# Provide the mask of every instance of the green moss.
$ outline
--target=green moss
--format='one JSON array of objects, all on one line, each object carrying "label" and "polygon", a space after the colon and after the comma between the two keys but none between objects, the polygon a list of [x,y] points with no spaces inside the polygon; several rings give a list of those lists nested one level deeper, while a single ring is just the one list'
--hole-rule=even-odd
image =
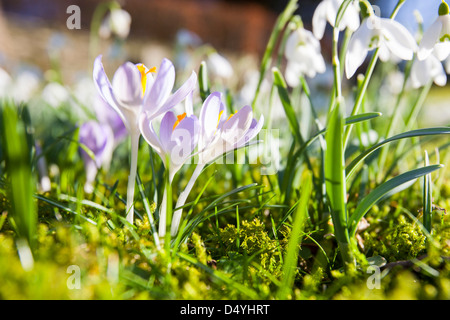
[{"label": "green moss", "polygon": [[416,257],[425,251],[426,247],[426,238],[418,224],[414,224],[406,221],[406,218],[402,215],[400,215],[395,222],[389,227],[378,232],[373,232],[369,231],[364,233],[364,244],[367,250],[371,251],[375,255],[380,255],[384,257],[389,261],[407,260]]}]

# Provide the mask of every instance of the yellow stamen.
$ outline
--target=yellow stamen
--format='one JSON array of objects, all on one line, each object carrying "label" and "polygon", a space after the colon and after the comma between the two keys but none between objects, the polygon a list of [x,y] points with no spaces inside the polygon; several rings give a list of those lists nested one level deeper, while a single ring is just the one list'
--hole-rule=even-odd
[{"label": "yellow stamen", "polygon": [[145,70],[147,69],[144,64],[141,64],[137,65],[137,67],[140,72],[141,76],[141,84],[143,92],[142,95],[144,95],[145,94],[147,78],[147,74],[151,72],[151,73],[155,73],[156,71],[156,67],[153,67],[147,71]]},{"label": "yellow stamen", "polygon": [[237,113],[237,110],[235,113],[231,114],[230,115],[227,119],[226,121],[227,121]]},{"label": "yellow stamen", "polygon": [[218,118],[217,125],[218,128],[220,120],[220,119],[224,111],[222,111],[224,110],[220,111]]},{"label": "yellow stamen", "polygon": [[181,121],[182,120],[186,117],[186,113],[184,113],[182,114],[177,116],[177,121],[174,123],[173,130],[176,128]]}]

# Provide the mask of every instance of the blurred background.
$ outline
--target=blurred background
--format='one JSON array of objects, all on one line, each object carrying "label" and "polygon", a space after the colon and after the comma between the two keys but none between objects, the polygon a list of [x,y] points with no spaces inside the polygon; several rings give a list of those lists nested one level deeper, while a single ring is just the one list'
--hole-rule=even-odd
[{"label": "blurred background", "polygon": [[[131,16],[129,34],[123,38],[107,35],[99,38],[98,32],[93,31],[94,15],[99,6],[109,2],[96,0],[0,0],[0,67],[14,77],[22,70],[26,69],[49,81],[59,80],[60,83],[69,84],[76,83],[82,75],[90,76],[93,59],[100,53],[108,58],[106,68],[108,72],[113,70],[124,61],[142,62],[147,65],[154,66],[164,57],[171,59],[179,70],[196,71],[208,50],[215,50],[232,62],[235,71],[257,70],[271,32],[278,15],[285,7],[289,0],[124,0],[116,2]],[[418,10],[422,16],[425,29],[437,18],[437,8],[442,0],[407,0],[401,10],[397,18],[414,34],[417,30],[417,22],[413,11]],[[301,16],[306,28],[311,30],[311,18],[320,0],[300,0],[297,12]],[[71,4],[80,7],[80,29],[69,29],[66,22],[72,13],[66,10]],[[381,16],[388,16],[398,1],[392,0],[380,0],[370,2],[381,7]],[[330,46],[330,26],[328,32],[322,41],[322,51],[326,61],[329,61]],[[204,50],[189,50],[203,45]]]}]

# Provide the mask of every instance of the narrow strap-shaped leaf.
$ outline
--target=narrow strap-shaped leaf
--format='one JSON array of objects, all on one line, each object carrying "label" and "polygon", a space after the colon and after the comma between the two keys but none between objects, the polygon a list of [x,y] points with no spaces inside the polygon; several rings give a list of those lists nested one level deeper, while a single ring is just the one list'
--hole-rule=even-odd
[{"label": "narrow strap-shaped leaf", "polygon": [[331,111],[328,123],[328,129],[326,135],[325,170],[325,174],[327,193],[329,197],[332,210],[332,217],[337,240],[341,243],[348,243],[347,223],[346,200],[346,188],[344,156],[343,139],[344,118],[343,117],[343,105],[339,100],[334,109]]},{"label": "narrow strap-shaped leaf", "polygon": [[279,69],[275,67],[271,70],[273,70],[274,79],[274,83],[278,90],[279,96],[287,117],[292,134],[300,145],[303,144],[303,139],[301,135],[299,124],[289,96],[286,83]]},{"label": "narrow strap-shaped leaf", "polygon": [[349,223],[351,230],[349,234],[353,236],[356,232],[357,227],[358,223],[363,216],[367,213],[369,209],[388,194],[392,194],[394,190],[399,190],[399,186],[400,187],[405,184],[410,184],[411,181],[415,180],[420,177],[428,174],[443,167],[443,165],[432,165],[412,170],[397,176],[385,182],[377,187],[364,198],[359,204],[349,219]]},{"label": "narrow strap-shaped leaf", "polygon": [[357,157],[348,165],[346,169],[347,177],[347,182],[354,172],[357,166],[366,158],[371,154],[384,145],[391,142],[402,139],[415,137],[433,135],[446,134],[450,134],[450,127],[436,127],[434,128],[419,129],[406,132],[393,136],[378,143],[373,146],[362,153]]}]

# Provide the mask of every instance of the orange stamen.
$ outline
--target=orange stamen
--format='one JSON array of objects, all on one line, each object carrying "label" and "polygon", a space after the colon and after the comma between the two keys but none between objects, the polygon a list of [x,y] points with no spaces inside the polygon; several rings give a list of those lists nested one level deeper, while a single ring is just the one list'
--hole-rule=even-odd
[{"label": "orange stamen", "polygon": [[142,64],[138,64],[137,67],[141,75],[141,84],[143,92],[142,95],[144,95],[145,94],[147,78],[147,74],[151,72],[151,73],[155,73],[156,71],[156,67],[151,67],[153,68],[149,69],[146,71],[147,68]]},{"label": "orange stamen", "polygon": [[182,120],[186,117],[186,113],[184,113],[182,114],[177,116],[177,120],[174,124],[173,129],[174,130]]}]

